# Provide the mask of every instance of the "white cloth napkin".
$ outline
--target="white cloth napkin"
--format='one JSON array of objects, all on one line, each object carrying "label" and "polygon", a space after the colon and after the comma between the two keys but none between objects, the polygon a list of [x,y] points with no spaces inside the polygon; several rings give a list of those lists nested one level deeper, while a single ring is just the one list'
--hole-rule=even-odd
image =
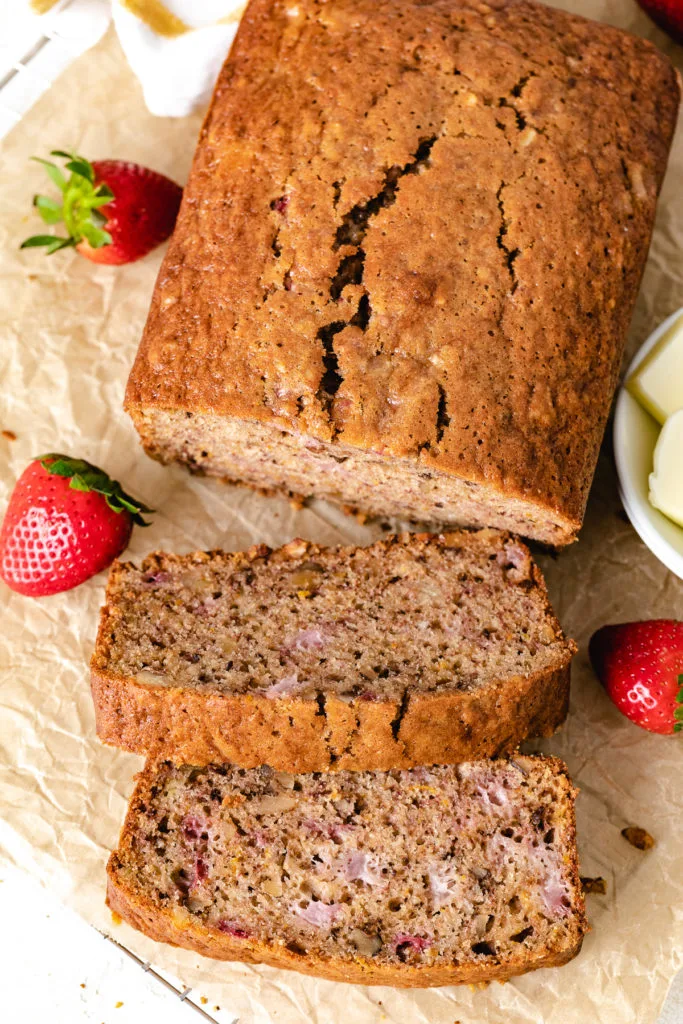
[{"label": "white cloth napkin", "polygon": [[162,0],[113,0],[112,10],[114,22],[122,47],[133,70],[141,82],[145,101],[151,113],[159,116],[182,117],[208,101],[217,75],[232,43],[240,16],[245,5],[243,0]]},{"label": "white cloth napkin", "polygon": [[112,16],[123,49],[132,69],[141,82],[145,101],[150,111],[157,116],[182,117],[208,102],[213,85],[234,37],[246,0],[0,0],[0,138],[10,129],[71,62],[104,34]]}]

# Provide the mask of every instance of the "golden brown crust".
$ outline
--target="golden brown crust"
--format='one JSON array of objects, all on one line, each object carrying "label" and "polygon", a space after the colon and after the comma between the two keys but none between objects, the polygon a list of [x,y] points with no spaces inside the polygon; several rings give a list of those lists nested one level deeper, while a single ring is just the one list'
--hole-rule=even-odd
[{"label": "golden brown crust", "polygon": [[350,705],[332,695],[327,698],[324,718],[316,702],[294,697],[273,701],[261,696],[208,694],[187,689],[153,687],[129,678],[114,676],[93,667],[91,679],[98,737],[105,743],[139,754],[163,756],[178,763],[204,764],[226,760],[248,768],[263,764],[288,772],[405,768],[426,764],[453,763],[511,752],[526,738],[552,735],[566,718],[569,692],[569,665],[560,670],[487,688],[485,695],[450,693],[415,695],[408,700],[406,709],[392,701],[355,702]]},{"label": "golden brown crust", "polygon": [[[112,911],[152,939],[189,949],[213,959],[265,964],[337,981],[368,985],[387,985],[410,988],[503,981],[539,968],[564,965],[578,954],[589,926],[585,917],[585,905],[576,855],[574,801],[576,793],[563,762],[553,757],[535,757],[558,776],[567,795],[568,803],[564,825],[568,855],[567,867],[572,895],[575,942],[566,946],[566,936],[557,948],[540,948],[531,952],[520,946],[519,954],[502,960],[495,956],[477,964],[382,965],[360,956],[353,961],[296,953],[275,941],[267,943],[254,938],[236,938],[205,926],[181,911],[161,910],[144,891],[141,885],[131,882],[122,865],[118,852],[112,853],[107,866],[107,904]],[[119,841],[119,850],[124,855],[135,834],[137,807],[152,799],[149,791],[155,779],[154,763],[150,760],[139,775]]]},{"label": "golden brown crust", "polygon": [[[359,452],[414,461],[420,468],[464,478],[557,515],[571,541],[581,521],[647,250],[679,101],[676,74],[666,58],[645,40],[527,0],[454,0],[375,2],[371,0],[251,0],[204,125],[176,230],[158,279],[144,336],[128,387],[126,403],[142,434],[146,408],[230,416]],[[344,232],[345,218],[358,209],[370,210],[360,244]],[[401,169],[396,195],[374,207],[386,190],[389,169]],[[343,288],[337,277],[344,259],[360,260]]]},{"label": "golden brown crust", "polygon": [[[563,643],[559,662],[550,670],[489,683],[475,691],[445,690],[422,694],[407,688],[401,700],[345,700],[327,693],[322,715],[318,701],[294,696],[272,700],[259,694],[208,693],[185,687],[155,686],[109,670],[110,639],[118,615],[115,596],[126,567],[117,562],[112,566],[90,671],[98,737],[104,742],[136,753],[161,756],[178,762],[200,765],[225,760],[247,767],[265,764],[289,772],[405,768],[422,764],[451,763],[493,756],[514,750],[528,737],[550,736],[564,721],[568,708],[571,659],[577,648],[564,637],[550,606],[544,580],[537,566],[531,562],[531,577],[544,602],[550,626]],[[152,571],[175,561],[222,559],[235,570],[259,560],[285,565],[293,559],[320,559],[330,555],[330,549],[298,539],[275,551],[261,544],[239,553],[208,552],[185,556],[157,553],[146,557],[141,571]],[[376,546],[384,550],[398,543],[417,555],[426,545],[479,546],[486,557],[494,544],[504,544],[511,536],[490,530],[428,534],[405,534],[379,541]],[[527,555],[527,547],[515,541]]]},{"label": "golden brown crust", "polygon": [[170,914],[162,911],[141,892],[130,888],[120,874],[117,853],[112,853],[107,866],[108,880],[106,901],[109,908],[132,926],[154,940],[189,949],[212,959],[262,964],[342,982],[369,985],[388,985],[408,988],[502,981],[538,968],[560,966],[570,961],[580,952],[584,934],[579,935],[574,946],[554,951],[541,950],[534,958],[521,953],[515,963],[471,965],[415,966],[406,964],[399,967],[375,965],[370,961],[359,958],[356,962],[338,961],[294,953],[283,946],[270,945],[251,939],[238,939],[200,926],[190,921],[175,922]]}]

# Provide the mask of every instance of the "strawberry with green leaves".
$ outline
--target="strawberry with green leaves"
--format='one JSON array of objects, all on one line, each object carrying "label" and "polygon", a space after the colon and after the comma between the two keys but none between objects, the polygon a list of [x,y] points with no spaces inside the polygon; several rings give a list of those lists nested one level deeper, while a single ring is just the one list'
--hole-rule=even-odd
[{"label": "strawberry with green leaves", "polygon": [[674,620],[652,620],[604,626],[590,639],[589,654],[595,672],[618,709],[637,725],[655,733],[668,734],[683,731],[683,622]]},{"label": "strawberry with green leaves", "polygon": [[25,240],[20,248],[45,247],[48,254],[73,246],[83,255],[95,263],[124,264],[141,258],[168,238],[173,231],[182,195],[182,188],[165,176],[134,163],[112,160],[90,162],[76,154],[55,150],[51,155],[66,160],[64,171],[51,161],[34,158],[44,166],[51,180],[60,192],[59,198],[36,194],[32,203],[45,223],[51,226],[64,223],[66,235],[35,235]]},{"label": "strawberry with green leaves", "polygon": [[13,590],[25,595],[39,597],[71,589],[107,567],[127,547],[134,524],[146,527],[142,514],[153,511],[130,496],[102,470],[83,460],[53,453],[39,457],[30,463],[16,483],[0,531],[0,575]]}]

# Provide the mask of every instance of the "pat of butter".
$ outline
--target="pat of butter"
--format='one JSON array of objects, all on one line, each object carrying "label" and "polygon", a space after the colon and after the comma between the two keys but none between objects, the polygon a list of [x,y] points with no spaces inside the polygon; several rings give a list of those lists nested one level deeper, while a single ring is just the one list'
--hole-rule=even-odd
[{"label": "pat of butter", "polygon": [[660,433],[654,452],[654,471],[649,478],[650,493],[649,498],[651,504],[678,525],[683,526],[683,409],[680,409],[668,418]]},{"label": "pat of butter", "polygon": [[626,388],[641,405],[662,424],[675,412],[683,407],[683,316],[676,320],[626,382]]}]

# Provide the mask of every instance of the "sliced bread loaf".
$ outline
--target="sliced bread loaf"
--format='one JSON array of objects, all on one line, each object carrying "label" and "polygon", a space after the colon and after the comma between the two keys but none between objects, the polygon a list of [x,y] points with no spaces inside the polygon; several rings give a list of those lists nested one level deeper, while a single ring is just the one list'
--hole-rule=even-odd
[{"label": "sliced bread loaf", "polygon": [[264,767],[246,770],[227,765],[200,768],[149,762],[138,781],[118,847],[108,864],[110,908],[153,939],[183,946],[216,959],[266,963],[342,981],[401,986],[429,986],[504,979],[540,967],[563,964],[577,954],[587,927],[575,849],[574,791],[563,764],[555,758],[518,756],[513,760],[486,761],[407,771],[288,775]]},{"label": "sliced bread loaf", "polygon": [[103,741],[140,753],[158,753],[179,763],[201,764],[228,761],[249,767],[265,764],[287,771],[384,769],[470,760],[512,750],[528,736],[550,735],[566,716],[572,642],[565,638],[550,608],[543,580],[526,547],[508,534],[484,530],[435,536],[406,534],[363,548],[325,549],[298,539],[275,552],[261,545],[245,553],[154,554],[140,566],[116,562],[111,573],[91,670],[98,734]]}]

